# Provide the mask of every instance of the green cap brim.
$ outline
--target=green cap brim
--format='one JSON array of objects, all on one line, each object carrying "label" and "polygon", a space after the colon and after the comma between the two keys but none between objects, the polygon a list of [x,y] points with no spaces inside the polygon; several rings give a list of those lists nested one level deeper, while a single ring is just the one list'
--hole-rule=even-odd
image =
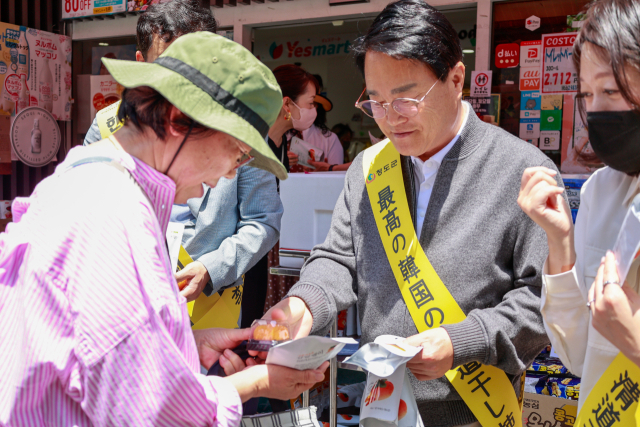
[{"label": "green cap brim", "polygon": [[186,115],[204,126],[229,134],[251,147],[251,155],[255,158],[249,165],[269,172],[284,181],[287,177],[286,169],[275,156],[265,140],[254,126],[235,113],[228,110],[208,94],[182,75],[159,64],[103,58],[102,61],[114,79],[125,88],[134,88],[142,86],[147,86],[153,88],[161,94],[173,105]]}]

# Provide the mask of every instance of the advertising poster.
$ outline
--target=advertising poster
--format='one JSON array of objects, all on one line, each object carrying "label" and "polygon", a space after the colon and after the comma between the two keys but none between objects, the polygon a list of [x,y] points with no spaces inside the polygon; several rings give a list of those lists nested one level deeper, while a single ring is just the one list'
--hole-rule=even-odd
[{"label": "advertising poster", "polygon": [[108,14],[125,12],[127,1],[125,0],[61,0],[62,6],[62,19],[75,18],[96,15]]},{"label": "advertising poster", "polygon": [[0,82],[2,86],[0,92],[0,114],[14,116],[21,110],[33,106],[40,107],[51,113],[56,120],[70,120],[71,108],[71,37],[64,36],[33,29],[0,23]]},{"label": "advertising poster", "polygon": [[594,172],[597,168],[590,168],[579,162],[579,153],[592,154],[593,152],[588,140],[588,132],[577,109],[575,96],[564,96],[563,102],[562,131],[561,169],[561,173],[568,174],[581,174]]},{"label": "advertising poster", "polygon": [[520,128],[519,137],[525,140],[532,140],[540,138],[541,122],[541,97],[539,91],[521,91]]},{"label": "advertising poster", "polygon": [[572,52],[576,34],[572,33],[558,33],[554,34],[546,34],[542,36],[542,42],[543,52],[541,74],[542,74],[541,89],[541,94],[568,94],[577,92],[578,75],[573,64]]},{"label": "advertising poster", "polygon": [[488,123],[498,125],[499,127],[500,119],[500,112],[501,98],[500,94],[492,94],[491,97],[483,98],[473,98],[469,96],[463,96],[463,100],[469,102],[477,115],[480,119]]}]

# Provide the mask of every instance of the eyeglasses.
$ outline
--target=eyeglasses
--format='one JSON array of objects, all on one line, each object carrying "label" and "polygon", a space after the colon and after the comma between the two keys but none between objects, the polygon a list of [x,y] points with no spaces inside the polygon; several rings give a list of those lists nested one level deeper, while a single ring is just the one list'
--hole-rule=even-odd
[{"label": "eyeglasses", "polygon": [[391,106],[399,114],[408,118],[416,116],[419,111],[419,105],[431,91],[438,81],[437,79],[427,93],[421,99],[403,98],[396,98],[390,103],[381,103],[377,101],[371,100],[360,101],[366,90],[366,87],[363,91],[355,105],[355,107],[360,109],[371,118],[378,119],[384,118],[388,113],[388,107]]},{"label": "eyeglasses", "polygon": [[249,163],[254,160],[254,157],[249,154],[250,150],[247,153],[243,147],[238,141],[234,139],[239,150],[241,151],[242,155],[237,161],[237,166],[236,164],[235,169],[237,169]]}]

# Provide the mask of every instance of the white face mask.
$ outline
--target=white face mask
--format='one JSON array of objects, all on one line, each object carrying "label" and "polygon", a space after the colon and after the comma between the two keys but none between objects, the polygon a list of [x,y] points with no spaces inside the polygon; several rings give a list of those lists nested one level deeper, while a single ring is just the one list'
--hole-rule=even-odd
[{"label": "white face mask", "polygon": [[304,109],[298,106],[292,101],[295,106],[299,109],[300,113],[300,119],[291,118],[293,124],[293,128],[299,131],[303,131],[311,127],[315,120],[317,116],[317,111],[315,107],[308,109]]}]

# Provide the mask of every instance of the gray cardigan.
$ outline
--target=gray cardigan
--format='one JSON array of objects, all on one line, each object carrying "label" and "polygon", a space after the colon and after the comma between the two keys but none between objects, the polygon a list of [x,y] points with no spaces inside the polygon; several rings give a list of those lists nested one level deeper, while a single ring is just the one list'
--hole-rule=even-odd
[{"label": "gray cardigan", "polygon": [[[461,323],[444,326],[451,338],[454,350],[454,367],[473,361],[496,366],[505,371],[519,394],[520,375],[548,342],[539,311],[543,264],[548,252],[545,234],[516,204],[524,168],[543,165],[555,169],[553,162],[536,148],[497,127],[480,121],[469,106],[471,113],[458,141],[444,158],[437,174],[421,233],[420,242],[434,268],[468,317]],[[335,207],[330,231],[325,242],[315,247],[301,274],[301,279],[287,295],[303,298],[314,318],[312,334],[325,334],[337,312],[357,302],[362,326],[362,344],[373,341],[378,335],[387,334],[407,337],[418,333],[406,307],[385,254],[377,229],[366,190],[360,153],[347,172],[344,189]],[[430,381],[419,381],[411,375],[412,385],[425,426],[454,426],[475,422],[475,417],[445,377]],[[409,202],[415,219],[416,191],[411,158],[402,157],[402,167]]]}]

